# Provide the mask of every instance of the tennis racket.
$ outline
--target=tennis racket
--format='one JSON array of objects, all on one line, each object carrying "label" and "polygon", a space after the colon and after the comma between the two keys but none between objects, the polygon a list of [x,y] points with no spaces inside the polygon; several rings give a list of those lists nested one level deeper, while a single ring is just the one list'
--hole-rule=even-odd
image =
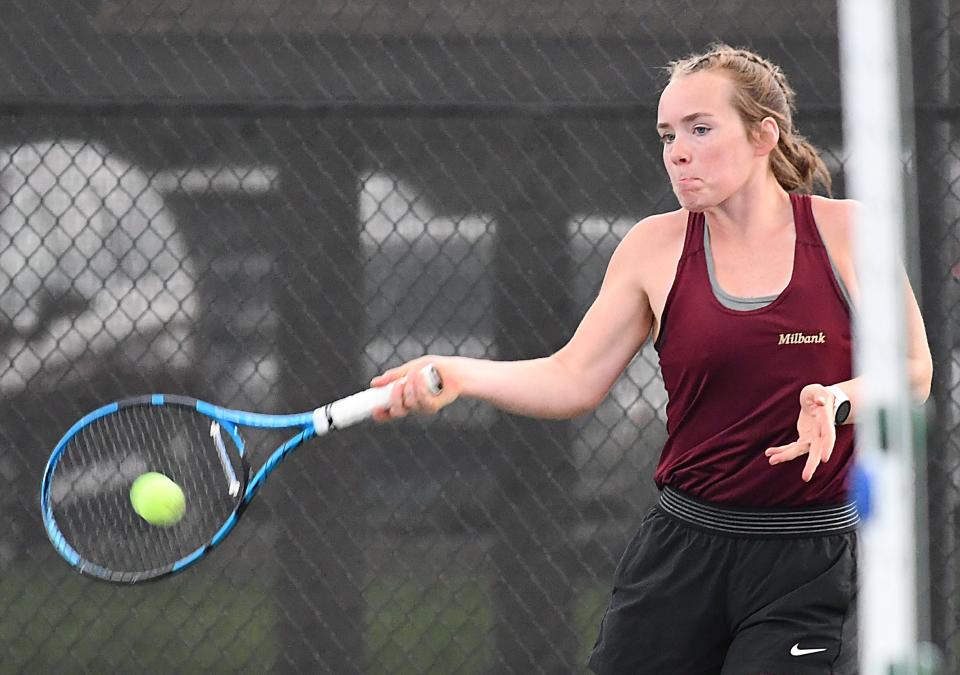
[{"label": "tennis racket", "polygon": [[[55,446],[44,472],[41,487],[41,511],[46,533],[58,553],[80,573],[111,582],[134,583],[177,573],[203,558],[232,531],[266,478],[286,456],[308,439],[367,420],[374,410],[388,405],[394,383],[348,396],[308,412],[286,415],[271,415],[228,409],[184,396],[156,394],[123,400],[100,407],[78,420]],[[162,472],[182,488],[187,508],[181,520],[169,526],[152,525],[135,513],[129,493],[133,481],[146,472]],[[276,448],[252,476],[240,428],[295,429],[296,433]],[[443,389],[439,375],[431,364],[419,372],[434,395]]]}]

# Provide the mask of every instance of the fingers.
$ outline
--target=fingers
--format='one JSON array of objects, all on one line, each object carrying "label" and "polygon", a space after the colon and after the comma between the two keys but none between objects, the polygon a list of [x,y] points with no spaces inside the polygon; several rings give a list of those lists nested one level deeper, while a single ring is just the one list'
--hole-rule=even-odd
[{"label": "fingers", "polygon": [[815,426],[814,437],[810,444],[809,454],[802,473],[802,479],[806,482],[810,481],[820,464],[828,462],[832,454],[836,438],[836,431],[830,412],[833,406],[828,406],[826,398],[818,395],[815,400],[815,407],[813,411]]},{"label": "fingers", "polygon": [[821,455],[819,451],[811,451],[808,455],[808,457],[801,475],[803,482],[809,482],[812,478],[814,473],[821,462]]},{"label": "fingers", "polygon": [[404,391],[406,380],[406,376],[393,380],[392,385],[389,408],[388,407],[389,418],[393,419],[405,417],[408,413],[405,403],[405,396]]},{"label": "fingers", "polygon": [[793,460],[807,453],[809,449],[809,443],[797,441],[786,445],[771,447],[766,450],[765,454],[769,459],[769,464],[774,465]]},{"label": "fingers", "polygon": [[822,460],[824,463],[828,462],[832,455],[836,440],[836,429],[834,420],[831,415],[832,407],[824,405],[819,412],[821,433],[822,449]]},{"label": "fingers", "polygon": [[768,448],[765,452],[770,464],[774,465],[793,460],[805,454],[807,458],[800,477],[806,482],[810,482],[820,464],[828,462],[832,454],[836,439],[836,432],[825,397],[818,395],[807,401],[798,421],[798,440],[790,444]]},{"label": "fingers", "polygon": [[389,402],[385,408],[373,412],[373,419],[378,422],[405,417],[411,413],[424,414],[435,414],[448,400],[441,401],[440,397],[432,391],[431,384],[427,380],[423,371],[424,367],[433,362],[428,358],[422,358],[389,370],[371,380],[371,385],[375,387],[391,386]]},{"label": "fingers", "polygon": [[391,416],[388,408],[373,409],[372,418],[375,422],[385,422],[390,420]]},{"label": "fingers", "polygon": [[799,440],[786,445],[768,448],[765,452],[770,464],[774,465],[790,461],[806,454],[807,458],[802,474],[802,479],[808,483],[822,460],[822,445],[818,442],[803,441]]},{"label": "fingers", "polygon": [[801,475],[803,482],[810,482],[816,470],[824,459],[825,452],[823,435],[824,433],[823,425],[826,401],[822,396],[816,396],[812,408],[811,412],[814,419],[814,427],[811,433],[812,438],[809,444],[808,457]]},{"label": "fingers", "polygon": [[390,383],[405,376],[406,373],[409,369],[409,364],[402,366],[390,369],[381,374],[376,376],[371,380],[370,385],[372,387],[380,387],[385,386]]}]

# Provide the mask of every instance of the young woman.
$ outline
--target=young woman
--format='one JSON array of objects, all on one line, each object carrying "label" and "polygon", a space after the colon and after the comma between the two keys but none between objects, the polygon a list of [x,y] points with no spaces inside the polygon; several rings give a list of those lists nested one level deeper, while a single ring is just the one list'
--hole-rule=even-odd
[{"label": "young woman", "polygon": [[[600,292],[567,346],[544,358],[509,363],[430,355],[383,373],[372,382],[383,386],[433,361],[444,382],[442,394],[432,397],[418,377],[396,388],[390,407],[376,414],[381,421],[415,412],[432,413],[461,396],[482,399],[512,413],[549,418],[571,418],[595,408],[647,338],[654,339],[668,396],[667,439],[654,476],[661,493],[658,505],[645,517],[616,570],[613,593],[589,664],[596,673],[659,674],[856,673],[856,510],[847,497],[858,389],[851,366],[851,313],[859,295],[852,253],[855,203],[809,195],[817,181],[829,190],[829,174],[816,152],[793,128],[794,95],[779,67],[752,52],[722,45],[671,64],[671,77],[660,97],[657,128],[663,143],[663,161],[681,209],[645,218],[630,231],[613,254]],[[928,397],[932,364],[920,311],[905,275],[910,383],[918,403]]]}]

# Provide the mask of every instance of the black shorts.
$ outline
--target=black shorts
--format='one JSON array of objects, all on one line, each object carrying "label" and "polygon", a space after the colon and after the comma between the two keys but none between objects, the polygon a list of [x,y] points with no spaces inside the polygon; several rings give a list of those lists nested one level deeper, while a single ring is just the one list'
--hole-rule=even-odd
[{"label": "black shorts", "polygon": [[852,674],[857,672],[856,598],[856,511],[854,506],[778,511],[723,510],[666,488],[657,507],[648,514],[625,552],[615,572],[613,593],[588,665],[599,675],[716,675],[799,675]]}]

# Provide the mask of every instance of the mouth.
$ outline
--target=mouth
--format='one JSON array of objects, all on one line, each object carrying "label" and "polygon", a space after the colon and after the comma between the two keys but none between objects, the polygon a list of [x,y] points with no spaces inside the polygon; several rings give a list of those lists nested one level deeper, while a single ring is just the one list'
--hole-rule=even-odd
[{"label": "mouth", "polygon": [[677,189],[682,190],[691,189],[700,183],[700,179],[692,177],[683,177],[675,180],[675,185]]}]

